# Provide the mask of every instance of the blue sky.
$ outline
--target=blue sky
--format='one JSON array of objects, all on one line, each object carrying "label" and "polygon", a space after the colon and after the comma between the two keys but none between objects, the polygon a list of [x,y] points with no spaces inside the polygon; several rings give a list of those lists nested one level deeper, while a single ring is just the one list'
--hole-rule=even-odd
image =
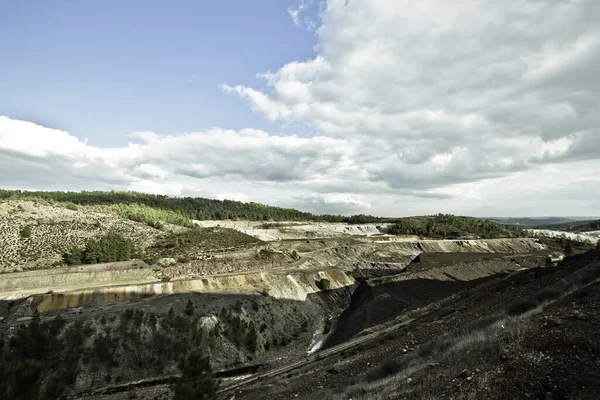
[{"label": "blue sky", "polygon": [[395,216],[446,213],[480,216],[598,215],[600,207],[600,83],[597,70],[600,63],[600,3],[596,0],[526,2],[521,1],[374,0],[140,1],[0,1],[0,187],[23,189],[85,190],[133,190],[177,196],[192,196],[260,202],[315,212]]},{"label": "blue sky", "polygon": [[251,2],[229,0],[219,1],[58,1],[3,1],[0,14],[0,112],[8,117],[31,121],[45,126],[63,129],[88,140],[92,145],[112,146],[126,144],[126,132],[148,130],[168,133],[197,131],[217,126],[229,129],[256,128],[280,131],[280,123],[272,123],[254,113],[237,98],[223,93],[218,85],[223,83],[252,85],[263,85],[255,77],[257,72],[277,69],[288,61],[308,59],[314,55],[315,34],[293,25],[287,11],[295,2],[282,0]]}]

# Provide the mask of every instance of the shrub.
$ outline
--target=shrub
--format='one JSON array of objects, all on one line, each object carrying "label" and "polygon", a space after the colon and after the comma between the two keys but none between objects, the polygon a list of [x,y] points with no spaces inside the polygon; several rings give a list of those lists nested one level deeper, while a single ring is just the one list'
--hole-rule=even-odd
[{"label": "shrub", "polygon": [[68,203],[65,203],[65,207],[70,210],[78,210],[78,206],[75,204],[70,202],[66,202]]},{"label": "shrub", "polygon": [[385,361],[380,365],[370,371],[367,375],[366,379],[370,382],[388,377],[397,373],[401,370],[401,366],[399,362],[393,359],[390,359]]},{"label": "shrub", "polygon": [[507,307],[506,311],[509,316],[514,316],[518,315],[523,314],[528,311],[534,309],[538,304],[534,299],[528,298],[522,298],[524,299],[519,299],[513,302]]},{"label": "shrub", "polygon": [[329,280],[325,278],[321,278],[317,283],[317,287],[318,287],[322,290],[326,291],[331,289],[331,284]]},{"label": "shrub", "polygon": [[562,293],[560,290],[556,289],[545,289],[536,294],[535,298],[539,304],[545,301],[547,301],[554,300],[560,297]]},{"label": "shrub", "polygon": [[20,234],[21,238],[28,238],[30,237],[32,233],[32,229],[31,225],[26,225],[20,230]]}]

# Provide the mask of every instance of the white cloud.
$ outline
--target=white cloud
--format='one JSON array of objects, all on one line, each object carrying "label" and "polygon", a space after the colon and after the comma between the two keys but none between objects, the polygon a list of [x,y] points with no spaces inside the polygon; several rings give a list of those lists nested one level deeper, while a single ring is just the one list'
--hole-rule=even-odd
[{"label": "white cloud", "polygon": [[[323,212],[368,212],[381,215],[408,215],[443,211],[483,215],[598,214],[600,196],[589,187],[595,185],[600,167],[600,80],[596,79],[600,56],[600,3],[594,0],[524,2],[520,1],[465,0],[460,2],[389,0],[356,1],[330,0],[319,3],[316,55],[310,60],[290,62],[273,71],[258,71],[264,89],[230,83],[221,86],[223,92],[238,96],[270,121],[308,127],[313,137],[281,136],[255,129],[229,130],[223,129],[168,135],[152,132],[135,132],[130,135],[136,142],[116,149],[92,147],[68,133],[0,116],[0,180],[13,187],[52,187],[61,184],[67,188],[110,187],[186,195],[244,199]],[[318,2],[301,1],[287,11],[296,25],[307,26],[308,8]]]},{"label": "white cloud", "polygon": [[312,30],[316,29],[316,22],[309,17],[305,17],[301,18],[301,14],[307,11],[313,4],[315,0],[300,0],[295,7],[291,7],[287,9],[288,14],[292,19],[295,26],[299,27],[306,26],[307,29]]}]

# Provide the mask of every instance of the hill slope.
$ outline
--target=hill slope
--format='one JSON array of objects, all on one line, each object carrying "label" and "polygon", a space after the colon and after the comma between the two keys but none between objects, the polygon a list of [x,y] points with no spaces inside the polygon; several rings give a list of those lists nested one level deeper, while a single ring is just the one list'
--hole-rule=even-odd
[{"label": "hill slope", "polygon": [[60,264],[63,254],[75,246],[83,247],[89,238],[95,238],[112,232],[132,240],[139,248],[144,248],[155,242],[157,238],[164,236],[165,232],[142,223],[136,222],[113,215],[85,210],[74,210],[58,205],[29,201],[6,201],[0,203],[0,272],[11,272],[25,270],[48,268]]},{"label": "hill slope", "polygon": [[564,231],[571,232],[583,232],[600,231],[600,219],[598,220],[593,220],[571,221],[558,224],[540,225],[535,228],[542,229],[547,229]]}]

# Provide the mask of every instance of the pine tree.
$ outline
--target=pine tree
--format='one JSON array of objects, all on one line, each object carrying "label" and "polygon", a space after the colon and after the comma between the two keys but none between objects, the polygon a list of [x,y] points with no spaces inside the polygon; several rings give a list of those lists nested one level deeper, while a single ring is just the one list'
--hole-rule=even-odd
[{"label": "pine tree", "polygon": [[568,240],[565,246],[564,253],[566,257],[569,257],[573,255],[574,254],[574,250],[573,250],[571,241],[569,240]]},{"label": "pine tree", "polygon": [[179,367],[182,376],[173,384],[174,400],[216,400],[219,388],[219,383],[212,370],[209,360],[203,353],[200,347],[190,351],[180,362]]}]

